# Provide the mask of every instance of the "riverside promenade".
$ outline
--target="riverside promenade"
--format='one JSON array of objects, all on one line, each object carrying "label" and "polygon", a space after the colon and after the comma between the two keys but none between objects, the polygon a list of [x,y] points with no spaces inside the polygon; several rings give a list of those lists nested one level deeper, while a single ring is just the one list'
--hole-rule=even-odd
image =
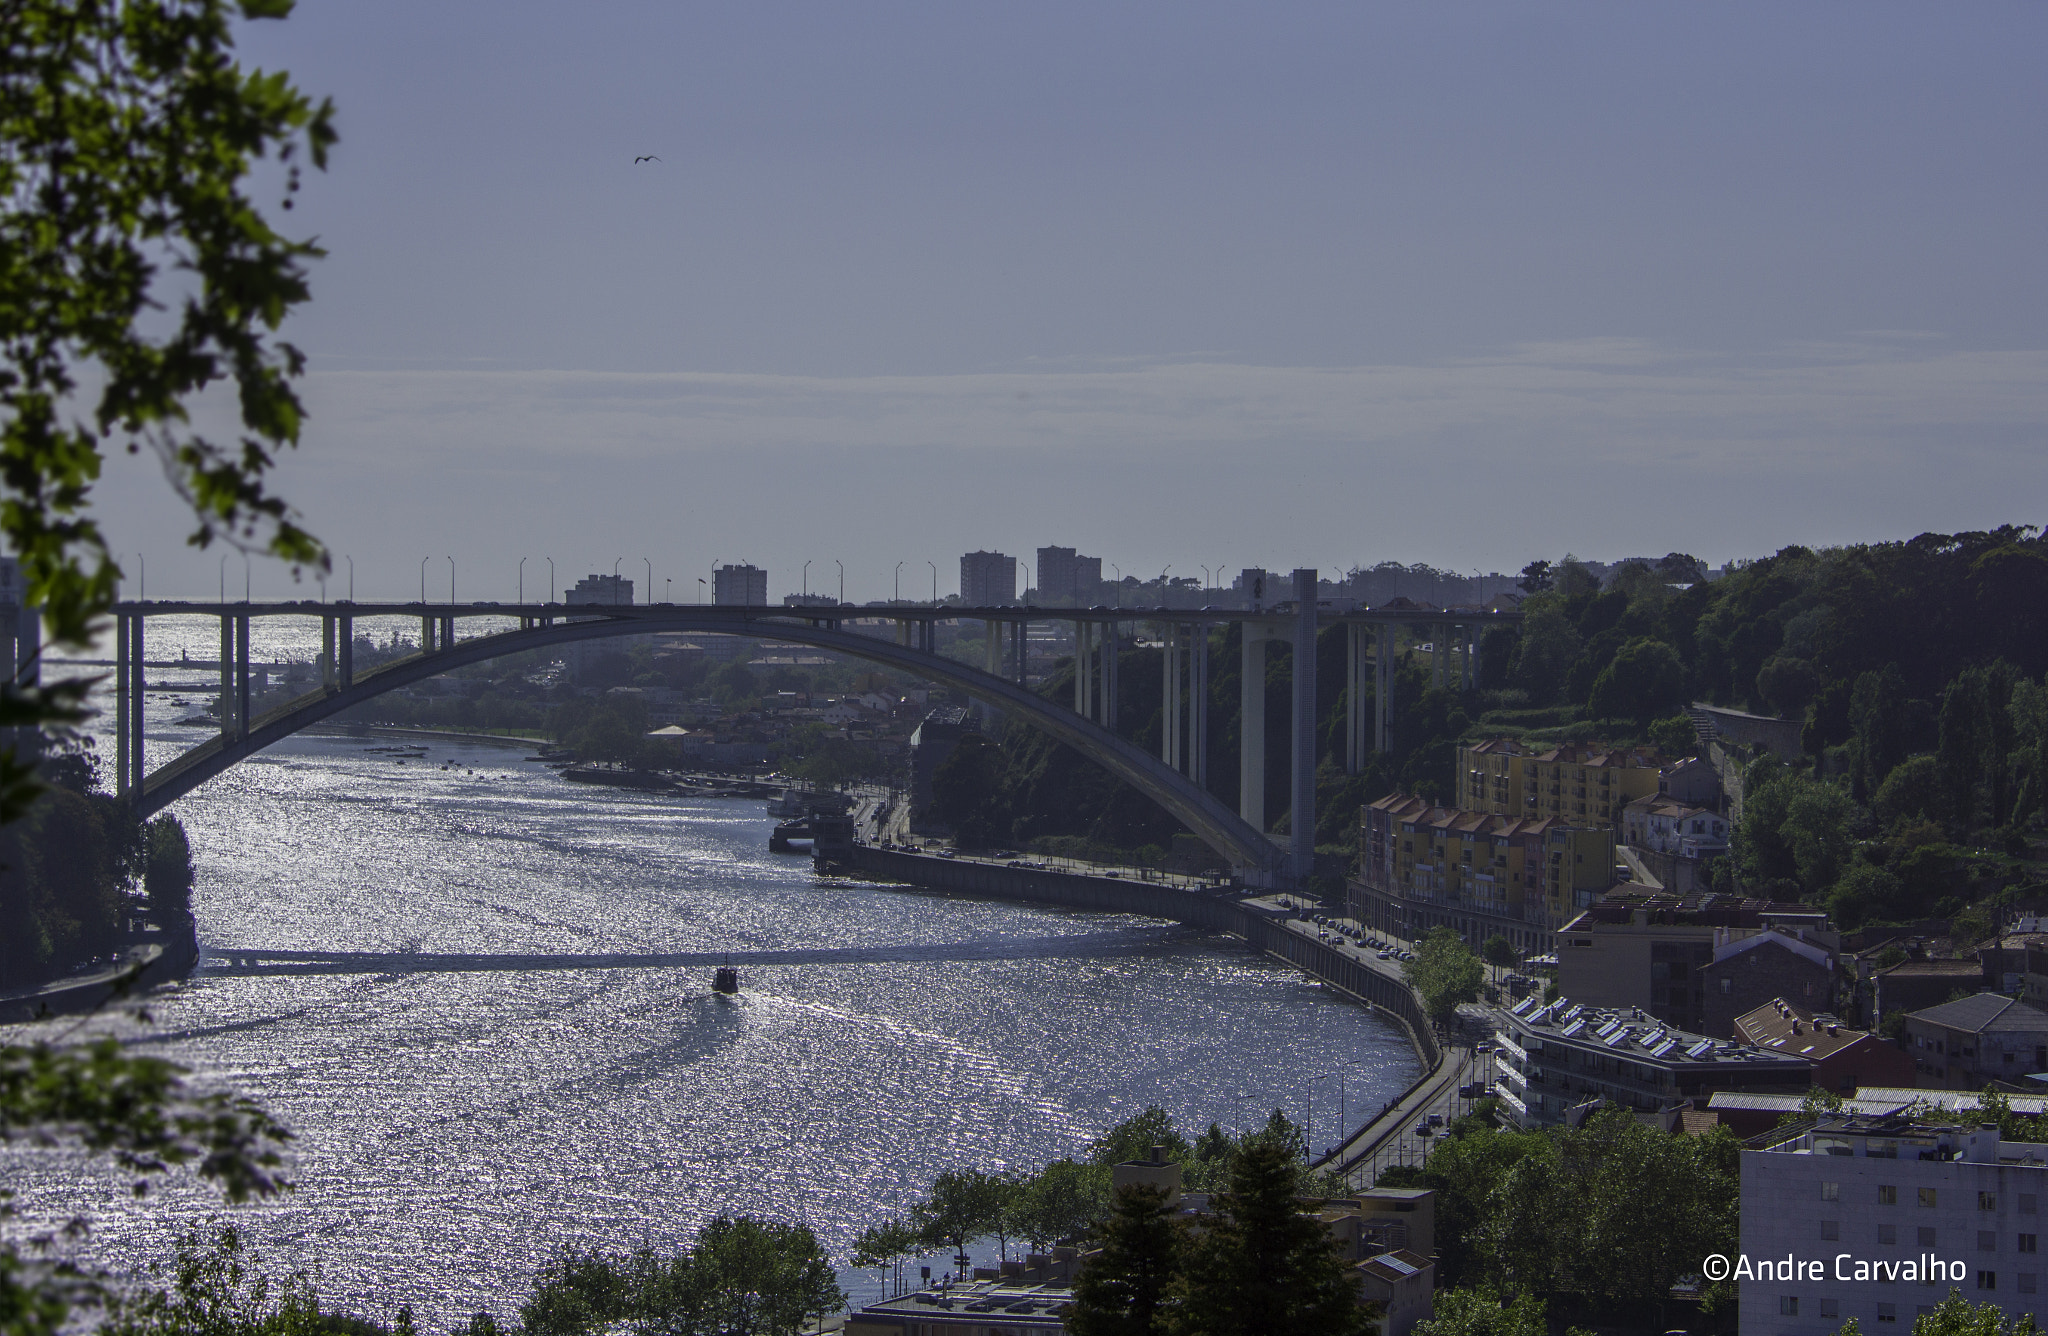
[{"label": "riverside promenade", "polygon": [[1306,917],[1297,896],[1245,896],[1236,888],[1146,880],[1131,874],[1093,875],[1071,870],[1015,866],[999,860],[934,854],[858,844],[834,853],[834,872],[962,894],[1104,912],[1142,915],[1224,932],[1383,1013],[1403,1028],[1425,1071],[1408,1091],[1354,1130],[1326,1156],[1311,1146],[1312,1160],[1367,1185],[1380,1169],[1399,1163],[1421,1163],[1432,1139],[1414,1135],[1414,1126],[1436,1112],[1448,1120],[1471,1106],[1457,1091],[1490,1066],[1466,1045],[1442,1045],[1397,962],[1379,960],[1374,951],[1336,939]]}]

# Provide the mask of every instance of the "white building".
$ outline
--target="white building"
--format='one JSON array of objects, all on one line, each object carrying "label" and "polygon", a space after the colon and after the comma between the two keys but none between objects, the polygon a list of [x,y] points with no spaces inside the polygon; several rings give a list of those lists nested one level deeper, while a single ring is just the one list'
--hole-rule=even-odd
[{"label": "white building", "polygon": [[1956,1288],[1972,1303],[1995,1302],[2012,1317],[2034,1310],[2041,1280],[2041,1200],[2048,1191],[2048,1145],[2001,1142],[1996,1127],[1897,1117],[1842,1116],[1832,1118],[1767,1150],[1742,1154],[1740,1254],[1729,1262],[1740,1287],[1740,1336],[1831,1336],[1852,1316],[1868,1336],[1907,1330]]},{"label": "white building", "polygon": [[1623,842],[1638,849],[1690,859],[1716,857],[1728,851],[1730,823],[1716,812],[1658,794],[1636,799],[1623,809]]}]

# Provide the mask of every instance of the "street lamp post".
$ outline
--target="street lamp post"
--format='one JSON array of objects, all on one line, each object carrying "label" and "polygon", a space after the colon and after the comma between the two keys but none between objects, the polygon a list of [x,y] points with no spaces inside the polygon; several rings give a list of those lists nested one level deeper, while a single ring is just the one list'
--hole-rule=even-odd
[{"label": "street lamp post", "polygon": [[518,573],[518,602],[523,607],[523,566],[526,559],[523,555],[520,559]]},{"label": "street lamp post", "polygon": [[555,565],[552,557],[546,557],[549,568],[549,594],[548,601],[551,605],[555,600]]},{"label": "street lamp post", "polygon": [[613,595],[615,606],[619,603],[618,594],[621,577],[619,573],[623,558],[619,557],[615,559]]},{"label": "street lamp post", "polygon": [[895,575],[894,592],[892,598],[892,603],[900,603],[900,575],[901,567],[906,562],[900,561],[896,564]]},{"label": "street lamp post", "polygon": [[647,604],[651,606],[652,602],[652,585],[651,558],[643,558],[646,566],[647,578],[647,593],[646,600]]},{"label": "street lamp post", "polygon": [[664,606],[672,606],[672,585],[673,581],[672,577],[665,577],[664,598]]},{"label": "street lamp post", "polygon": [[450,602],[451,606],[456,602],[455,589],[455,559],[451,556],[446,556],[450,566]]},{"label": "street lamp post", "polygon": [[1115,606],[1121,608],[1121,582],[1122,578],[1120,567],[1114,563],[1110,563],[1112,568],[1116,575],[1114,590]]},{"label": "street lamp post", "polygon": [[838,601],[841,606],[845,603],[844,592],[844,572],[843,561],[835,560],[835,564],[838,568],[839,576],[839,596]]},{"label": "street lamp post", "polygon": [[426,584],[426,568],[430,561],[430,557],[424,557],[420,565],[421,604],[425,605],[427,601]]},{"label": "street lamp post", "polygon": [[932,601],[935,607],[938,603],[938,571],[935,563],[928,559],[927,564],[932,568]]},{"label": "street lamp post", "polygon": [[701,607],[704,600],[706,580],[702,577],[697,577],[697,583],[700,585],[698,602]]}]

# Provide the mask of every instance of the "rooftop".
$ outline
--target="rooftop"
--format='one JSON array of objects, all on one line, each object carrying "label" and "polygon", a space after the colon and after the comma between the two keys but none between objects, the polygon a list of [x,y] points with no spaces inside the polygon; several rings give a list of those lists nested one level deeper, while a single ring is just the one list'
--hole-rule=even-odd
[{"label": "rooftop", "polygon": [[1908,1018],[1972,1032],[2048,1032],[2048,1013],[1998,994],[1980,993],[1976,995],[1911,1013]]},{"label": "rooftop", "polygon": [[1011,1281],[982,1281],[921,1290],[871,1304],[859,1311],[861,1315],[943,1320],[947,1314],[956,1314],[963,1318],[1000,1312],[1005,1326],[1029,1326],[1049,1330],[1061,1330],[1063,1311],[1072,1303],[1071,1289],[1061,1286],[1021,1285]]},{"label": "rooftop", "polygon": [[1523,1027],[1545,1031],[1545,1041],[1573,1040],[1586,1047],[1598,1046],[1640,1061],[1647,1058],[1674,1064],[1743,1064],[1761,1062],[1810,1061],[1797,1055],[1679,1030],[1647,1015],[1639,1009],[1590,1008],[1563,998],[1547,1004],[1534,994],[1511,1009],[1508,1015]]},{"label": "rooftop", "polygon": [[1779,998],[1737,1018],[1735,1024],[1738,1033],[1757,1046],[1796,1054],[1817,1062],[1870,1037],[1869,1032],[1842,1027],[1836,1017],[1815,1013],[1795,1006]]}]

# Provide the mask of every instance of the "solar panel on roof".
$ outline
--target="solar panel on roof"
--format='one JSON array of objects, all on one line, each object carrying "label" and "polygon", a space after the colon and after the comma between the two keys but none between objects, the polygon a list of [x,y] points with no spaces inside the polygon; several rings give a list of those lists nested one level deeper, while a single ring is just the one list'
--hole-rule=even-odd
[{"label": "solar panel on roof", "polygon": [[1392,1254],[1381,1254],[1376,1260],[1397,1271],[1404,1276],[1416,1274],[1420,1269]]},{"label": "solar panel on roof", "polygon": [[1662,1043],[1652,1050],[1652,1056],[1662,1059],[1679,1047],[1678,1041],[1667,1037]]},{"label": "solar panel on roof", "polygon": [[1665,1030],[1660,1026],[1644,1037],[1641,1042],[1646,1047],[1651,1047],[1663,1041],[1666,1036]]},{"label": "solar panel on roof", "polygon": [[1524,999],[1511,1010],[1511,1014],[1519,1017],[1524,1016],[1534,1007],[1540,1004],[1540,997],[1534,994]]},{"label": "solar panel on roof", "polygon": [[1686,1057],[1693,1059],[1699,1059],[1712,1051],[1714,1044],[1711,1039],[1702,1039],[1686,1050]]},{"label": "solar panel on roof", "polygon": [[1605,1040],[1605,1046],[1612,1048],[1626,1045],[1631,1037],[1631,1031],[1625,1027]]},{"label": "solar panel on roof", "polygon": [[1582,1019],[1573,1022],[1561,1032],[1564,1037],[1574,1037],[1585,1029],[1585,1023]]},{"label": "solar panel on roof", "polygon": [[1606,1038],[1621,1026],[1622,1022],[1618,1019],[1611,1019],[1596,1032],[1599,1037]]}]

